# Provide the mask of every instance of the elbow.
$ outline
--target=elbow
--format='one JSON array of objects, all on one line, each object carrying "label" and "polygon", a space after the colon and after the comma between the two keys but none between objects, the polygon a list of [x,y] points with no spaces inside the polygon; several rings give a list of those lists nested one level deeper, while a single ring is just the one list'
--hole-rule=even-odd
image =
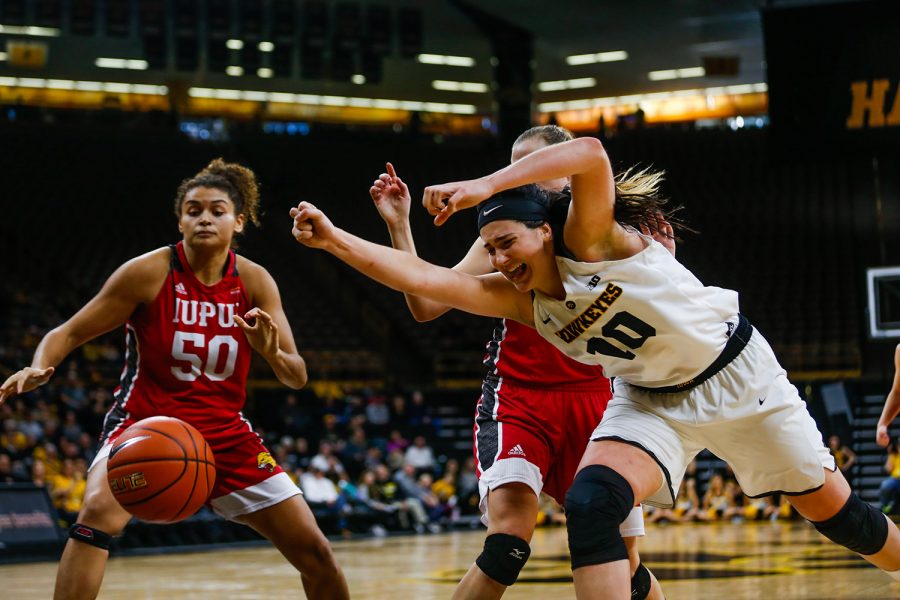
[{"label": "elbow", "polygon": [[411,310],[412,315],[415,320],[419,323],[423,323],[431,321],[437,318],[441,313],[436,311],[419,309],[417,310]]},{"label": "elbow", "polygon": [[598,165],[609,164],[609,158],[602,143],[598,138],[592,137],[582,137],[572,141],[579,144],[580,153],[585,163],[585,168],[594,168]]}]

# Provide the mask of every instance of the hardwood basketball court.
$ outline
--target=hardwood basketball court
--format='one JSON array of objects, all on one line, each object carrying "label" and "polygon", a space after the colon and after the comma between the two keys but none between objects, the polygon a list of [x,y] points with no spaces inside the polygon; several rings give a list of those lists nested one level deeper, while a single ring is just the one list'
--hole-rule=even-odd
[{"label": "hardwood basketball court", "polygon": [[[651,526],[641,545],[644,561],[662,581],[668,600],[831,599],[883,599],[900,597],[900,585],[850,552],[825,540],[804,522],[770,522]],[[237,599],[303,598],[297,574],[277,552],[269,546],[146,556],[117,557],[110,561],[100,599],[112,600],[233,598]],[[480,551],[485,536],[483,530],[334,542],[335,553],[348,578],[352,596],[358,599],[449,599],[455,585]],[[503,598],[574,599],[564,528],[538,529],[532,544],[533,553],[517,584]],[[52,596],[56,563],[40,563],[0,566],[0,597],[12,600],[46,599]]]}]

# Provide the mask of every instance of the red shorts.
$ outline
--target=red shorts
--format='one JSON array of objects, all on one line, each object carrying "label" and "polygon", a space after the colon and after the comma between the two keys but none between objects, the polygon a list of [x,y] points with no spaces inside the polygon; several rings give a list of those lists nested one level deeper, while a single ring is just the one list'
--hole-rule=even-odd
[{"label": "red shorts", "polygon": [[474,432],[474,448],[484,508],[488,491],[507,483],[516,482],[528,484],[538,495],[542,490],[562,504],[574,477],[591,435],[601,419],[612,394],[610,388],[576,386],[566,389],[542,389],[518,385],[507,380],[488,379],[483,385],[482,395],[477,405]]},{"label": "red shorts", "polygon": [[[254,512],[273,505],[301,492],[286,473],[281,469],[250,425],[245,422],[244,431],[238,436],[232,437],[227,447],[210,446],[216,461],[216,479],[209,502],[213,509],[227,519]],[[137,420],[127,419],[104,441],[92,465],[107,457],[116,437]]]}]

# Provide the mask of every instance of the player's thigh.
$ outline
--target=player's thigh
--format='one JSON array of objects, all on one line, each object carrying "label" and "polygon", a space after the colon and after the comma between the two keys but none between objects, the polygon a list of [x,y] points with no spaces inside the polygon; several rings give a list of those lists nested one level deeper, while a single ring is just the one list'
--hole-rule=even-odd
[{"label": "player's thigh", "polygon": [[488,534],[503,533],[521,538],[530,541],[534,531],[539,507],[538,498],[528,484],[515,482],[502,485],[492,490],[487,498],[488,513],[490,517],[488,524]]},{"label": "player's thigh", "polygon": [[302,570],[314,566],[318,563],[332,561],[330,545],[318,526],[308,505],[300,495],[295,495],[272,506],[250,513],[237,516],[235,520],[246,524],[271,541],[286,558]]}]

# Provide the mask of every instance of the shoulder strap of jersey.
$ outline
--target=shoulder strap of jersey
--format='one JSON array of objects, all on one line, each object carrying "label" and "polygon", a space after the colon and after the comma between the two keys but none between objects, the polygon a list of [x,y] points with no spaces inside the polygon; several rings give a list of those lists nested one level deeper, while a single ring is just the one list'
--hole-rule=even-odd
[{"label": "shoulder strap of jersey", "polygon": [[170,263],[170,271],[174,271],[183,272],[184,270],[179,258],[178,250],[175,244],[171,244],[168,246],[171,252]]}]

